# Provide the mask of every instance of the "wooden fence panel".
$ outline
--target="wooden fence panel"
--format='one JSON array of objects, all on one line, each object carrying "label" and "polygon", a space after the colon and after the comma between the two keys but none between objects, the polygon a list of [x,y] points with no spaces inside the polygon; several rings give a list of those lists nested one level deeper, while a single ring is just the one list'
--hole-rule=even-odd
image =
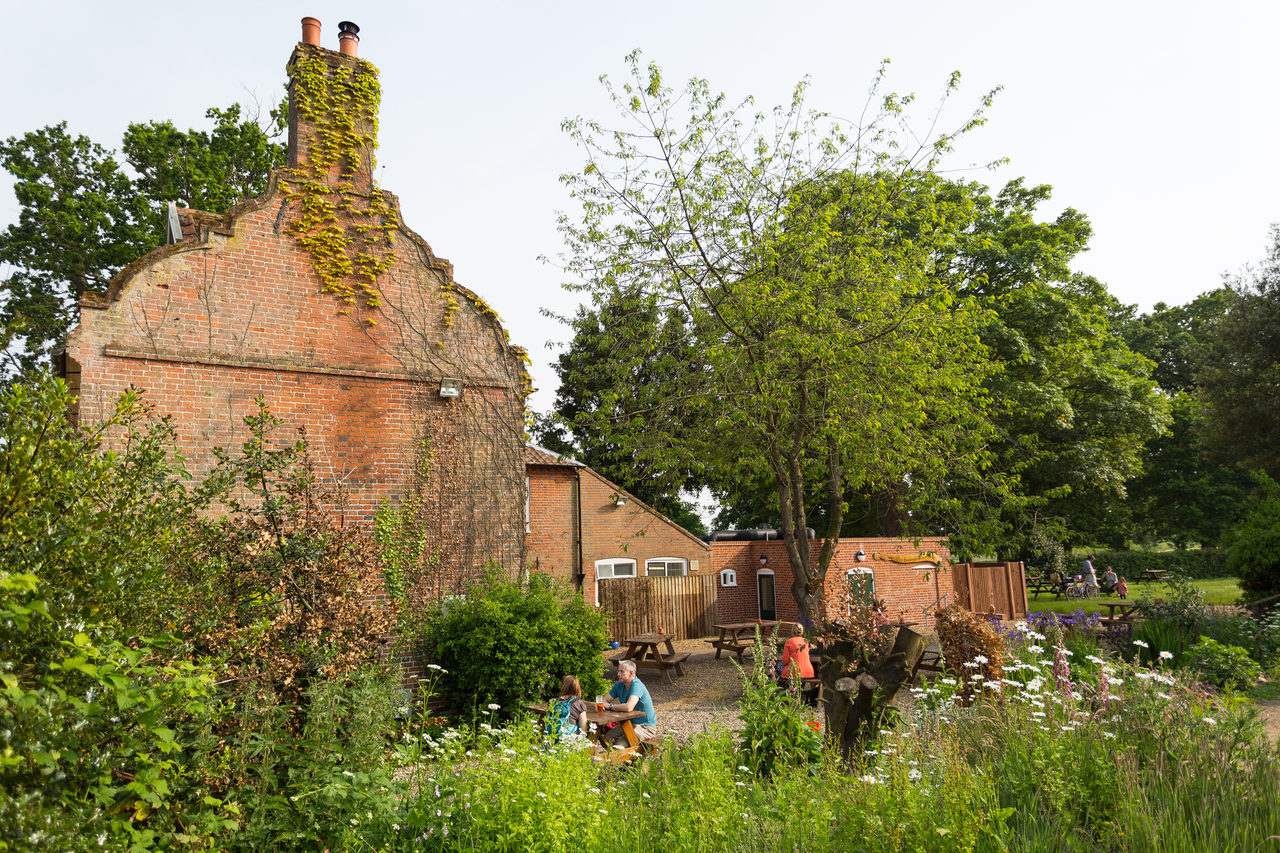
[{"label": "wooden fence panel", "polygon": [[605,611],[610,633],[617,640],[662,629],[677,639],[690,639],[710,636],[713,632],[712,625],[718,622],[717,586],[715,573],[678,577],[648,577],[601,579],[599,583],[600,607]]},{"label": "wooden fence panel", "polygon": [[1028,612],[1024,566],[1019,562],[980,563],[958,564],[953,567],[953,580],[957,604],[975,613],[996,613],[1008,620],[1026,619]]}]

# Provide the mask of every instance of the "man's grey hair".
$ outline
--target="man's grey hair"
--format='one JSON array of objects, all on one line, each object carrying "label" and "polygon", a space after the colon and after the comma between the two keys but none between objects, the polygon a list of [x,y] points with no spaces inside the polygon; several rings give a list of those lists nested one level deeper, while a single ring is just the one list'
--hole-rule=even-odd
[{"label": "man's grey hair", "polygon": [[619,672],[625,669],[633,674],[636,672],[636,663],[632,660],[626,659],[619,662]]}]

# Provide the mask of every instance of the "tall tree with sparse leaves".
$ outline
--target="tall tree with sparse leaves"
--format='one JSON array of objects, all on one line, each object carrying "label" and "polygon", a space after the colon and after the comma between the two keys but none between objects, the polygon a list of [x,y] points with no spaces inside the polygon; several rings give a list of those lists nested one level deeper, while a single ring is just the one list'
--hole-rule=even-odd
[{"label": "tall tree with sparse leaves", "polygon": [[[701,460],[714,478],[730,474],[746,459],[762,459],[774,486],[794,582],[791,590],[804,620],[820,619],[822,587],[839,537],[846,488],[939,482],[985,463],[981,384],[989,363],[975,331],[984,313],[938,281],[931,265],[969,222],[972,207],[930,174],[956,137],[982,124],[990,95],[951,132],[917,141],[905,110],[912,100],[872,89],[866,120],[850,128],[805,108],[803,83],[789,105],[775,109],[771,121],[747,102],[734,106],[698,78],[678,94],[664,84],[658,68],[630,55],[630,80],[617,89],[604,81],[624,121],[617,128],[578,118],[564,126],[588,157],[584,170],[563,177],[582,214],[560,218],[571,285],[602,303],[626,294],[661,312],[678,312],[698,353],[698,369],[678,372],[650,401],[655,414],[699,396],[713,402],[712,412],[675,432],[668,417],[621,412],[599,424],[622,450],[662,446]],[[827,522],[818,554],[802,538],[810,516],[810,481],[820,483]],[[915,238],[901,239],[909,222]]]}]

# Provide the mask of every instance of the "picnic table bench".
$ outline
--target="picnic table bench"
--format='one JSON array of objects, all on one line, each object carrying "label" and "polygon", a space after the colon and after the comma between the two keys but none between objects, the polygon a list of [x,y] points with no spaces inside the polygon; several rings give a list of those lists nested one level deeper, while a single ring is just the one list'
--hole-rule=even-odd
[{"label": "picnic table bench", "polygon": [[1152,569],[1143,569],[1136,578],[1136,581],[1142,582],[1151,581],[1162,581],[1168,578],[1168,572],[1164,570]]},{"label": "picnic table bench", "polygon": [[660,633],[648,633],[625,639],[626,649],[623,653],[608,658],[616,667],[624,660],[632,660],[638,668],[651,668],[661,670],[669,682],[672,682],[671,674],[674,669],[676,675],[684,675],[683,664],[691,655],[687,652],[675,652],[672,641],[673,636]]},{"label": "picnic table bench", "polygon": [[1056,592],[1061,584],[1051,580],[1047,577],[1027,578],[1026,586],[1027,590],[1033,593],[1033,598],[1038,598],[1039,592]]},{"label": "picnic table bench", "polygon": [[[595,702],[586,702],[586,714],[588,725],[595,724],[594,734],[590,731],[584,733],[587,737],[603,750],[596,755],[596,761],[621,764],[629,762],[641,754],[645,748],[654,748],[656,738],[650,738],[643,741],[639,740],[632,724],[632,720],[641,719],[646,715],[642,711],[596,710]],[[606,740],[605,733],[610,723],[620,724],[624,733],[627,745],[619,750]],[[545,704],[526,705],[526,709],[543,720],[546,716],[549,707]]]},{"label": "picnic table bench", "polygon": [[725,623],[712,625],[720,633],[719,638],[705,641],[717,649],[715,656],[718,660],[724,650],[735,654],[741,664],[745,652],[752,648],[757,627],[764,633],[771,631],[778,623],[774,621],[755,621],[751,622]]}]

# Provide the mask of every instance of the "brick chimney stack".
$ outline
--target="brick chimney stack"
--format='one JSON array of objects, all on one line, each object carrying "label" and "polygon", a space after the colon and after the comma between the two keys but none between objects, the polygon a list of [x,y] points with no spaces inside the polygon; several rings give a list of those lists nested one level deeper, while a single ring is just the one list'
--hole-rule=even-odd
[{"label": "brick chimney stack", "polygon": [[352,85],[355,80],[372,78],[373,88],[377,90],[376,69],[357,58],[358,26],[348,21],[339,23],[341,53],[320,46],[320,21],[311,17],[302,18],[302,40],[295,48],[289,60],[288,165],[295,169],[303,169],[315,163],[317,157],[333,157],[336,139],[348,129],[363,138],[350,157],[330,165],[325,173],[313,176],[331,185],[345,185],[358,193],[368,193],[372,188],[376,124],[376,102],[362,110],[357,87]]}]

